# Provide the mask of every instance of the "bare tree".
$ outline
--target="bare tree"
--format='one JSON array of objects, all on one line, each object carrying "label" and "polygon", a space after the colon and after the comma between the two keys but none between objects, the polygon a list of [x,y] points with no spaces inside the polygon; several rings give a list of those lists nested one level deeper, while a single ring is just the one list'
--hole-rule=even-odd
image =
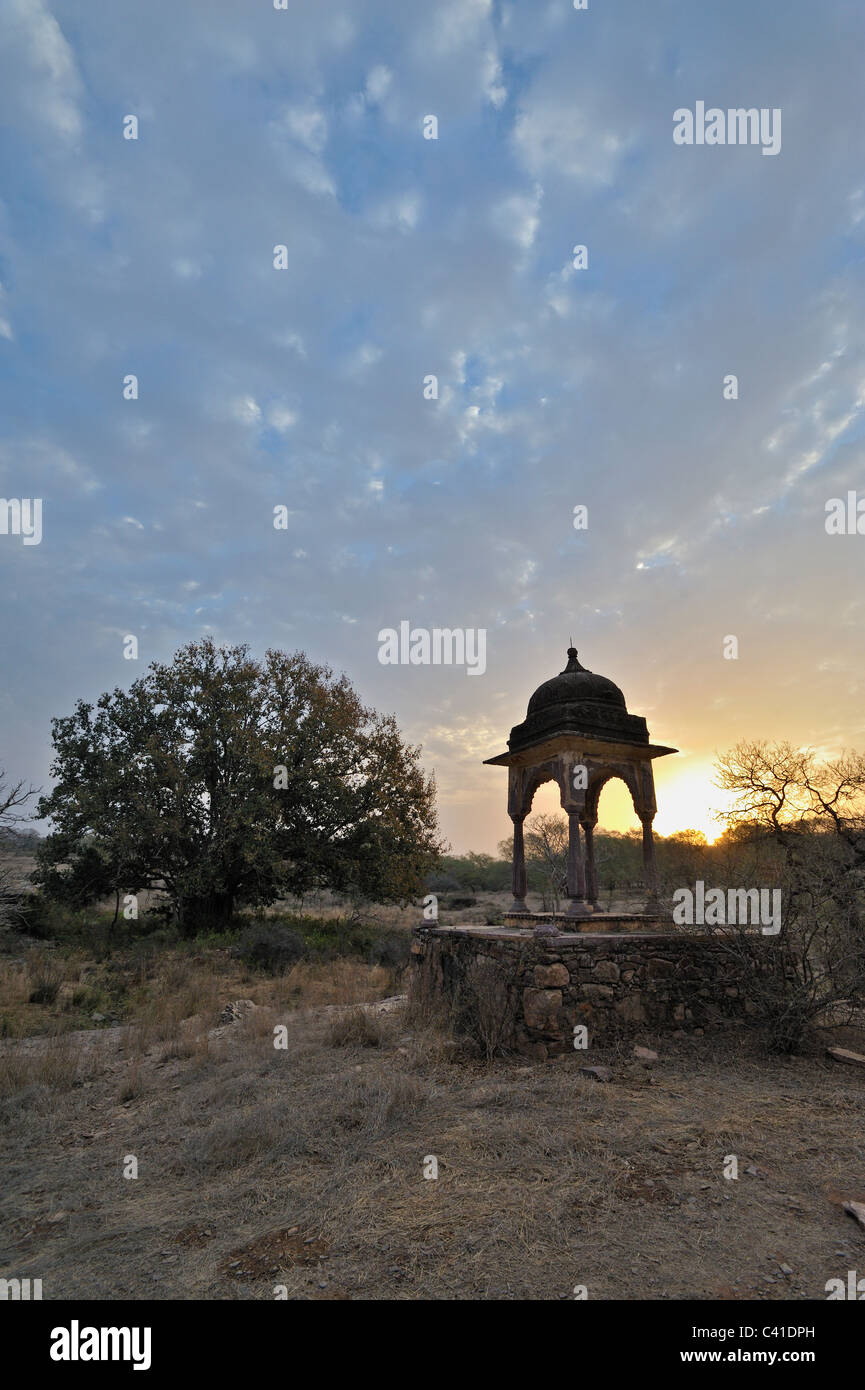
[{"label": "bare tree", "polygon": [[[8,783],[6,769],[0,769],[0,847],[15,836],[17,825],[32,818],[22,810],[31,798],[37,794],[38,789],[28,785],[22,780],[16,783]],[[0,860],[0,928],[10,925],[19,915],[17,905],[19,897],[10,867],[6,862]]]},{"label": "bare tree", "polygon": [[567,892],[568,825],[564,816],[553,814],[539,814],[533,817],[525,834],[525,847],[527,863],[535,865],[541,874],[544,885],[542,892],[545,910],[558,911],[561,896]]},{"label": "bare tree", "polygon": [[[751,999],[752,1011],[767,1023],[772,1047],[780,1051],[794,1051],[811,1025],[843,1021],[865,998],[865,756],[852,752],[821,763],[811,750],[794,748],[790,743],[743,742],[718,760],[716,786],[733,793],[733,803],[723,817],[740,845],[769,843],[777,847],[776,874],[782,893],[782,922],[778,936],[768,937],[743,925],[725,928],[722,939],[743,965],[743,987]],[[765,872],[770,866],[765,854],[759,859]]]},{"label": "bare tree", "polygon": [[16,824],[33,818],[20,810],[39,790],[31,785],[25,789],[25,780],[9,785],[7,783],[7,775],[5,769],[0,768],[0,828],[7,830],[11,828]]}]

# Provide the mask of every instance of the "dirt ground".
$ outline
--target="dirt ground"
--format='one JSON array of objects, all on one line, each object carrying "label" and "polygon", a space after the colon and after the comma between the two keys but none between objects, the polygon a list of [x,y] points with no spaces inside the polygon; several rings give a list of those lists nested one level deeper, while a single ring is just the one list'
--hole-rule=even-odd
[{"label": "dirt ground", "polygon": [[[380,1013],[346,1006],[394,992],[394,981],[381,969],[337,961],[278,980],[247,976],[175,963],[173,993],[162,977],[138,1004],[138,1022],[0,1042],[1,1165],[0,1277],[42,1278],[44,1299],[568,1299],[580,1285],[591,1299],[826,1299],[826,1280],[865,1270],[865,1234],[842,1209],[843,1200],[865,1202],[865,1069],[841,1065],[822,1054],[768,1060],[749,1031],[676,1039],[643,1034],[635,1041],[658,1050],[660,1059],[648,1068],[631,1056],[631,1045],[529,1065],[519,1058],[482,1062],[400,1001]],[[605,1085],[578,1074],[584,1064],[607,1063],[614,1079]],[[863,1051],[865,1036],[847,1030],[833,1039]],[[230,1021],[224,1006],[239,997],[255,1003]],[[286,1047],[274,1047],[274,1027],[281,1022]],[[739,1178],[724,1177],[734,1155]]]}]

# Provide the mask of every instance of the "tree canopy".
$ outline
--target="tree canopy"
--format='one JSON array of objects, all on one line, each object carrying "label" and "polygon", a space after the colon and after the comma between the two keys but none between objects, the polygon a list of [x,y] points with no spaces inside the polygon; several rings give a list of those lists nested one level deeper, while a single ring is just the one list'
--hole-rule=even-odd
[{"label": "tree canopy", "polygon": [[79,700],[73,714],[52,721],[56,786],[39,801],[39,816],[51,818],[53,830],[40,847],[38,879],[46,890],[85,901],[107,894],[164,888],[185,931],[226,923],[239,904],[263,904],[322,885],[378,901],[405,901],[418,894],[439,853],[434,782],[420,766],[420,749],[403,742],[395,721],[364,706],[347,679],[297,653],[267,652],[262,663],[252,659],[247,646],[218,646],[209,638],[183,646],[170,664],[155,663],[127,689],[102,695],[94,706]]}]

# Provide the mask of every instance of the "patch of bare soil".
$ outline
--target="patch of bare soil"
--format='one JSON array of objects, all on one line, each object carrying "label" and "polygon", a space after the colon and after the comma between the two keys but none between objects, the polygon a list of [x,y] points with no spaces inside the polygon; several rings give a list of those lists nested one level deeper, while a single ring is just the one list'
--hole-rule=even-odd
[{"label": "patch of bare soil", "polygon": [[305,1236],[297,1226],[289,1229],[267,1232],[238,1248],[228,1252],[220,1267],[221,1272],[232,1278],[254,1280],[271,1276],[275,1278],[288,1268],[318,1265],[327,1255],[329,1243],[315,1236]]}]

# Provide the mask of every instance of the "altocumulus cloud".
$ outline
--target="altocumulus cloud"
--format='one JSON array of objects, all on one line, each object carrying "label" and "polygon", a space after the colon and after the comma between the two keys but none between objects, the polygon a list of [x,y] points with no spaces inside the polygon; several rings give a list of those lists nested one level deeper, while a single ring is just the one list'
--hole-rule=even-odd
[{"label": "altocumulus cloud", "polygon": [[[824,500],[860,482],[865,355],[861,261],[865,195],[849,132],[859,127],[862,12],[793,0],[756,26],[750,0],[731,0],[717,16],[683,0],[649,9],[637,0],[578,13],[563,0],[532,7],[465,0],[424,8],[393,0],[323,0],[285,12],[223,0],[197,4],[8,0],[0,59],[3,179],[0,212],[1,494],[44,499],[41,545],[0,545],[6,608],[2,757],[14,774],[47,781],[49,719],[199,635],[303,648],[347,671],[370,701],[393,711],[439,771],[445,828],[461,846],[491,847],[504,832],[501,785],[488,770],[473,772],[479,729],[492,731],[492,754],[540,680],[559,668],[572,631],[587,664],[612,675],[658,735],[700,757],[747,732],[765,732],[765,691],[783,685],[772,728],[803,743],[843,730],[852,744],[862,732],[856,670],[856,557],[821,537]],[[695,104],[782,108],[785,140],[778,159],[749,159],[749,149],[675,147],[672,112]],[[486,676],[471,682],[454,670],[380,665],[375,634],[408,616],[416,626],[488,630]],[[720,666],[721,637],[737,632],[743,659]],[[139,635],[140,663],[124,661],[118,633]],[[126,113],[139,115],[139,140],[121,138]],[[723,401],[722,377],[738,376],[739,400]],[[422,140],[425,115],[438,116],[439,140]],[[125,374],[139,377],[138,400],[122,399]],[[573,531],[574,505],[588,506],[589,528]],[[588,269],[572,268],[574,244],[588,246]],[[287,270],[272,269],[275,244],[287,246]],[[286,530],[271,526],[276,504],[289,509]],[[427,375],[439,377],[438,399],[423,399]]]}]

